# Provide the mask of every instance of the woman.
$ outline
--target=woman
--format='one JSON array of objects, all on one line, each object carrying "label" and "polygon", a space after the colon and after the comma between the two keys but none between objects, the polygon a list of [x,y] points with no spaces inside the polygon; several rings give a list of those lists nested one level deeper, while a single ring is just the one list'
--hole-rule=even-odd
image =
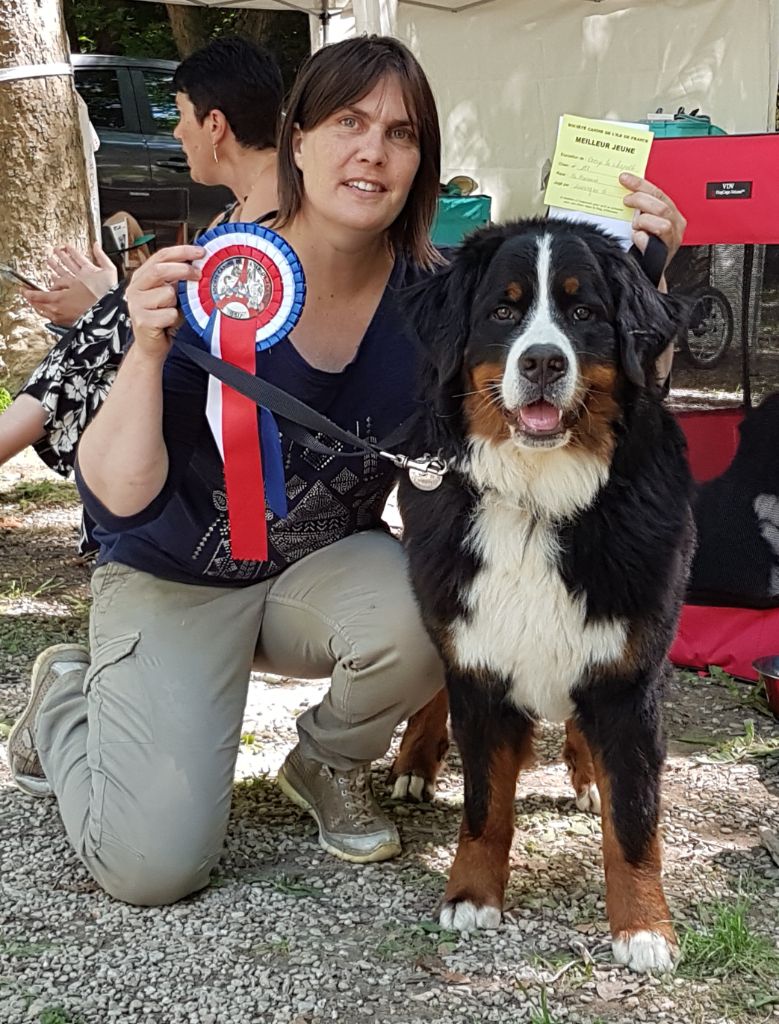
[{"label": "woman", "polygon": [[[56,320],[65,298],[70,319],[74,302],[81,303],[81,317],[41,363],[9,409],[0,418],[0,465],[32,443],[45,463],[64,476],[72,472],[76,441],[104,399],[129,338],[123,283],[100,299],[116,281],[110,279],[111,263],[96,249],[96,267],[69,247],[57,250],[57,261],[51,265],[58,278],[50,293],[23,289],[23,295],[44,315]],[[208,185],[224,185],[234,192],[236,203],[216,221],[257,219],[277,207],[275,146],[283,94],[282,76],[272,53],[236,37],[215,40],[182,62],[172,78],[180,120],[173,134],[180,141],[194,181]],[[100,287],[97,304],[86,296]]]},{"label": "woman", "polygon": [[[98,523],[102,555],[92,583],[91,654],[71,646],[49,649],[35,663],[30,705],[8,740],[13,776],[27,791],[54,791],[69,837],[98,883],[121,900],[144,905],[171,902],[206,885],[224,838],[250,667],[255,660],[267,671],[318,678],[330,674],[332,686],[322,702],[298,718],[299,742],[279,772],[282,789],[316,818],[321,845],[344,860],[379,861],[400,852],[399,833],[372,796],[369,764],[386,752],[396,725],[422,707],[443,685],[442,667],[420,623],[401,547],[380,525],[381,508],[393,482],[391,469],[372,459],[325,458],[282,437],[289,514],[282,520],[268,513],[269,559],[262,562],[233,560],[227,539],[223,468],[204,416],[207,381],[170,342],[177,315],[175,284],[199,279],[196,245],[156,253],[136,274],[127,292],[135,338],[102,411],[84,434],[79,451],[79,484],[86,506]],[[273,225],[297,251],[306,272],[308,296],[303,316],[289,337],[256,356],[257,373],[364,437],[384,437],[412,411],[413,351],[394,300],[395,289],[430,271],[436,258],[427,237],[438,193],[439,135],[434,102],[426,79],[411,53],[394,39],[371,37],[335,44],[314,54],[303,68],[290,99],[279,147],[279,214]]]}]

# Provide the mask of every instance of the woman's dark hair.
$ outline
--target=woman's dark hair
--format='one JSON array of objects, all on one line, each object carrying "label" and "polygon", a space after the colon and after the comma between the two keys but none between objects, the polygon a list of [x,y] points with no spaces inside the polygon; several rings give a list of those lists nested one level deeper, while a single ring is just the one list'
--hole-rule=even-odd
[{"label": "woman's dark hair", "polygon": [[202,124],[210,110],[218,109],[223,113],[238,142],[245,146],[258,149],[275,147],[283,96],[282,76],[276,59],[268,50],[237,37],[222,37],[214,40],[182,61],[174,72],[173,85],[176,91],[185,93],[194,106],[197,119]]},{"label": "woman's dark hair", "polygon": [[334,113],[364,97],[380,82],[390,76],[397,76],[407,110],[415,129],[420,150],[420,164],[404,208],[389,229],[389,240],[394,252],[404,252],[421,266],[428,267],[441,261],[430,240],[429,231],[436,211],[440,171],[440,135],[436,105],[426,76],[411,51],[396,39],[372,35],[355,38],[329,45],[312,54],[301,67],[287,103],[279,141],[278,175],[279,223],[287,223],[301,208],[304,192],[303,176],[294,159],[293,144],[295,127],[305,131],[315,128]]}]

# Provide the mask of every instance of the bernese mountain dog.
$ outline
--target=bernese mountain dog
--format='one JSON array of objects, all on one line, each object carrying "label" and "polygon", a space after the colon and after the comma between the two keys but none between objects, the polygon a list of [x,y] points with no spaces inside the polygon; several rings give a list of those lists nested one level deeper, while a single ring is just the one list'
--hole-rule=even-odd
[{"label": "bernese mountain dog", "polygon": [[[566,721],[565,751],[580,808],[601,812],[607,907],[616,961],[638,971],[671,969],[678,949],[662,885],[658,815],[664,752],[661,703],[671,643],[684,593],[694,534],[690,505],[691,487],[683,435],[663,403],[653,364],[679,329],[676,302],[653,288],[637,261],[596,228],[559,221],[529,220],[479,231],[464,243],[444,270],[408,296],[408,311],[423,348],[420,407],[412,449],[437,455],[448,469],[437,489],[419,490],[404,474],[399,495],[412,581],[425,623],[444,661],[453,733],[462,757],[465,787],[464,818],[439,920],[448,929],[496,928],[501,919],[513,831],[515,789],[520,769],[530,758],[535,720]],[[443,694],[411,721],[395,767],[397,797],[430,798],[446,740],[447,699]]]}]

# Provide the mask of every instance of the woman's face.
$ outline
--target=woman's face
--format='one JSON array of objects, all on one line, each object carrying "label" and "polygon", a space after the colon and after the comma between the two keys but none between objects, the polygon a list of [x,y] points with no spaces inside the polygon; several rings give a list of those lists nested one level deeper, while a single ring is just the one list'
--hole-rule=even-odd
[{"label": "woman's face", "polygon": [[379,235],[387,230],[403,209],[420,163],[419,145],[416,131],[406,107],[400,83],[394,74],[379,82],[369,93],[328,117],[315,128],[307,131],[297,129],[293,141],[295,161],[302,173],[304,187],[303,212],[313,212],[343,228]]},{"label": "woman's face", "polygon": [[202,124],[199,123],[193,104],[184,92],[177,92],[175,99],[179,112],[179,121],[174,131],[174,136],[181,144],[188,163],[192,180],[198,183],[208,185],[219,184],[218,165],[214,159],[212,136],[209,117],[205,118]]}]

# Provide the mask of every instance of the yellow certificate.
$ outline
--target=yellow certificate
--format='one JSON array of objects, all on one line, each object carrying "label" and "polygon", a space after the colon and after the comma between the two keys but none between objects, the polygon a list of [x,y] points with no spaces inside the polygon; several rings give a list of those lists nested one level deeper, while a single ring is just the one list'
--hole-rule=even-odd
[{"label": "yellow certificate", "polygon": [[627,192],[619,183],[618,174],[624,170],[640,176],[644,175],[654,134],[649,131],[622,125],[614,122],[564,115],[561,122],[545,197],[546,205],[627,221],[632,219],[633,211],[623,205],[622,201]]}]

